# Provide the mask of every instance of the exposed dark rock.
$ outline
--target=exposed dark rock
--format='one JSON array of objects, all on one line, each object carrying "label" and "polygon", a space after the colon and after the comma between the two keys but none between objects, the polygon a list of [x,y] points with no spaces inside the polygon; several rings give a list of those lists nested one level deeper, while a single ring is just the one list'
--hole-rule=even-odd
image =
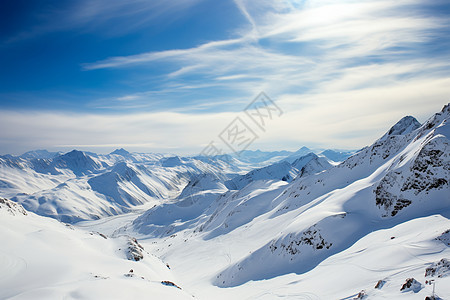
[{"label": "exposed dark rock", "polygon": [[405,199],[398,199],[395,204],[394,207],[393,211],[391,212],[391,216],[395,216],[399,211],[408,206],[412,203],[412,201]]},{"label": "exposed dark rock", "polygon": [[422,288],[422,284],[414,279],[415,278],[407,278],[406,281],[402,286],[400,290],[405,292],[408,291],[412,291],[415,293],[419,292]]},{"label": "exposed dark rock", "polygon": [[434,263],[429,267],[426,268],[425,273],[425,277],[429,277],[428,276],[432,277],[436,276],[439,278],[447,276],[450,274],[450,262],[448,259],[444,258],[439,261]]},{"label": "exposed dark rock", "polygon": [[384,284],[387,282],[383,280],[379,280],[376,285],[375,288],[377,289],[381,289],[384,285]]},{"label": "exposed dark rock", "polygon": [[399,211],[409,206],[412,202],[411,200],[400,198],[398,196],[391,193],[387,191],[388,187],[386,187],[387,181],[392,182],[392,176],[388,176],[389,174],[384,178],[382,179],[380,183],[377,187],[375,191],[376,196],[375,200],[378,207],[383,208],[387,212],[383,216],[385,217],[389,215],[393,216],[397,215]]},{"label": "exposed dark rock", "polygon": [[359,299],[363,299],[367,298],[367,294],[366,294],[365,290],[362,290],[362,292],[361,290],[355,298],[352,299],[356,300]]},{"label": "exposed dark rock", "polygon": [[174,283],[170,281],[161,281],[161,282],[163,285],[177,287],[175,288],[181,289],[181,287],[180,287]]},{"label": "exposed dark rock", "polygon": [[316,225],[314,225],[309,228],[301,233],[299,237],[295,237],[291,234],[289,237],[289,243],[281,242],[279,246],[274,242],[270,244],[269,248],[273,254],[278,248],[279,248],[287,252],[288,254],[293,255],[300,253],[300,245],[307,245],[316,250],[329,249],[332,245],[332,243],[327,242],[322,236],[319,231],[316,227]]},{"label": "exposed dark rock", "polygon": [[[445,190],[449,188],[450,166],[449,152],[450,146],[447,140],[438,137],[434,139],[432,135],[428,140],[424,141],[424,145],[411,163],[409,169],[403,169],[400,171],[391,171],[386,174],[375,188],[376,205],[385,212],[381,213],[383,217],[396,216],[399,212],[412,204],[417,195],[419,197],[433,191],[440,190]],[[380,142],[374,144],[375,148],[381,147]],[[405,157],[401,156],[400,161],[405,160]],[[385,142],[389,141],[392,138],[388,137]]]},{"label": "exposed dark rock", "polygon": [[441,189],[448,185],[447,175],[450,169],[450,164],[448,161],[448,153],[433,147],[435,141],[432,141],[421,150],[411,169],[413,176],[408,177],[401,188],[401,191],[413,190],[416,195],[424,191],[428,191],[432,189]]},{"label": "exposed dark rock", "polygon": [[18,214],[21,215],[27,215],[27,211],[24,209],[22,205],[12,201],[4,198],[0,198],[0,210],[1,210],[5,209],[9,214],[14,215]]},{"label": "exposed dark rock", "polygon": [[450,229],[447,230],[438,237],[435,239],[438,240],[444,243],[445,245],[450,246]]},{"label": "exposed dark rock", "polygon": [[129,240],[127,244],[128,248],[127,249],[127,258],[130,260],[138,261],[144,258],[143,251],[144,249],[142,245],[140,245],[136,239],[137,238],[129,238]]},{"label": "exposed dark rock", "polygon": [[96,234],[100,236],[105,239],[107,239],[107,236],[99,232],[95,232],[97,231],[93,232],[90,232],[90,235],[92,235]]}]

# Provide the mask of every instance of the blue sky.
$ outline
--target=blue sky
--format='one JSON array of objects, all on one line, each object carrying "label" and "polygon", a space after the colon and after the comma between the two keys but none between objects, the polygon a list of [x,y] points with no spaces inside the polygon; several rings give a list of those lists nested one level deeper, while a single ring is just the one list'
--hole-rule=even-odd
[{"label": "blue sky", "polygon": [[195,154],[217,136],[262,90],[271,97],[285,113],[272,122],[251,147],[269,150],[296,149],[304,145],[312,147],[359,148],[372,142],[404,115],[415,115],[421,122],[448,102],[450,93],[450,4],[446,1],[332,1],[160,0],[148,1],[140,0],[118,1],[96,0],[61,1],[49,0],[34,1],[8,0],[0,2],[0,153],[18,153],[37,148],[63,151],[75,148],[106,153],[119,146],[135,151],[174,152],[184,154]]}]

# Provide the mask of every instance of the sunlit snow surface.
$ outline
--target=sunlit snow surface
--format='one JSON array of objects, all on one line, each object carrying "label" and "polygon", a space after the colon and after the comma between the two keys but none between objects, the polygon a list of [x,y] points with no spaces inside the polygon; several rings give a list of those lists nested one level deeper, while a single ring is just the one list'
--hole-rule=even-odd
[{"label": "sunlit snow surface", "polygon": [[[45,193],[39,189],[48,184],[45,194],[57,198],[49,208],[60,214],[58,200],[76,207],[71,212],[83,212],[83,202],[78,198],[72,201],[60,199],[60,189],[79,195],[86,192],[87,211],[96,213],[102,219],[78,222],[72,226],[32,213],[25,215],[19,206],[0,205],[0,298],[25,299],[184,299],[356,299],[359,294],[360,299],[424,299],[432,293],[433,286],[426,283],[434,279],[436,294],[442,299],[450,299],[450,279],[445,258],[450,260],[450,167],[449,120],[450,108],[446,107],[422,125],[410,117],[404,118],[372,145],[361,150],[340,164],[320,162],[323,156],[310,156],[307,162],[295,169],[293,161],[286,160],[254,170],[246,163],[230,163],[199,158],[155,157],[152,167],[140,165],[138,157],[115,161],[116,153],[106,157],[91,157],[92,161],[74,153],[82,163],[59,163],[55,168],[59,175],[39,175],[27,165],[23,169],[3,162],[3,170],[14,170],[2,179],[2,191],[12,193],[21,188],[28,194]],[[143,260],[129,261],[126,253],[133,236],[143,248]],[[14,199],[27,205],[26,199],[38,206],[27,207],[39,213],[39,197],[30,197],[25,194]],[[426,268],[438,268],[434,275],[426,275]],[[106,207],[121,210],[116,212],[101,213]],[[169,185],[175,179],[179,180],[176,185]],[[50,191],[59,186],[57,193]]]}]

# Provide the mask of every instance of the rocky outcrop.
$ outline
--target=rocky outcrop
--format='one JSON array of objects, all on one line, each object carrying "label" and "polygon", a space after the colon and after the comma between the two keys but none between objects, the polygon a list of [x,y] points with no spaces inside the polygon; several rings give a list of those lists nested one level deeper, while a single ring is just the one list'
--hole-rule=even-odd
[{"label": "rocky outcrop", "polygon": [[444,258],[439,261],[434,263],[430,266],[426,268],[425,273],[425,277],[437,277],[439,278],[447,276],[450,274],[450,262],[448,259]]},{"label": "rocky outcrop", "polygon": [[445,245],[450,246],[450,229],[447,230],[438,237],[435,239],[438,240],[444,243]]},{"label": "rocky outcrop", "polygon": [[141,260],[144,258],[144,247],[138,243],[137,239],[132,237],[130,237],[127,244],[127,248],[126,252],[128,260],[140,261]]},{"label": "rocky outcrop", "polygon": [[164,280],[166,281],[161,281],[161,285],[162,284],[166,286],[170,286],[175,287],[179,289],[181,289],[181,287],[180,287],[174,283],[170,281]]},{"label": "rocky outcrop", "polygon": [[397,215],[398,212],[409,205],[413,202],[411,200],[405,199],[390,192],[388,190],[393,187],[396,183],[397,177],[395,173],[388,173],[380,182],[375,191],[376,197],[375,196],[376,204],[379,208],[383,208],[385,211],[382,216],[384,217]]},{"label": "rocky outcrop", "polygon": [[23,208],[23,206],[17,203],[10,200],[4,198],[0,198],[0,211],[4,210],[8,213],[12,215],[27,215],[27,211]]},{"label": "rocky outcrop", "polygon": [[332,243],[325,240],[322,236],[319,229],[314,225],[309,228],[301,233],[298,237],[291,233],[286,240],[271,243],[269,246],[271,253],[279,252],[279,251],[287,253],[291,255],[296,255],[301,253],[301,246],[310,246],[313,250],[329,249],[332,245]]},{"label": "rocky outcrop", "polygon": [[381,289],[384,285],[384,284],[387,282],[383,280],[379,280],[375,286],[375,289]]},{"label": "rocky outcrop", "polygon": [[413,278],[408,278],[401,288],[400,291],[405,292],[412,291],[415,293],[419,292],[423,287],[422,284]]}]

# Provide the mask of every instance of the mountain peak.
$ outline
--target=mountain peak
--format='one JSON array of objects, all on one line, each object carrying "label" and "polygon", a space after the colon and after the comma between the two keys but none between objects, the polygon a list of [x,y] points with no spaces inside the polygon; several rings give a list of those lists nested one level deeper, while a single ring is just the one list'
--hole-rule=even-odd
[{"label": "mountain peak", "polygon": [[304,146],[302,147],[295,152],[296,153],[300,153],[309,152],[311,151],[308,147]]},{"label": "mountain peak", "polygon": [[161,159],[161,165],[164,167],[176,167],[184,164],[185,162],[178,156],[171,156],[169,157],[168,157]]},{"label": "mountain peak", "polygon": [[355,151],[348,150],[344,151],[337,150],[331,149],[326,149],[319,154],[335,162],[339,162],[343,161],[355,153]]},{"label": "mountain peak", "polygon": [[400,120],[393,126],[390,129],[381,139],[382,140],[386,139],[388,136],[401,135],[406,135],[419,128],[421,125],[417,120],[417,119],[411,116],[405,116]]},{"label": "mountain peak", "polygon": [[445,105],[444,106],[442,109],[441,113],[445,113],[450,114],[450,103],[449,103]]},{"label": "mountain peak", "polygon": [[45,159],[49,159],[53,158],[58,155],[62,153],[58,152],[50,152],[46,150],[32,150],[20,155],[21,158],[28,159],[38,158]]},{"label": "mountain peak", "polygon": [[84,157],[86,156],[84,152],[82,151],[80,151],[75,149],[62,155],[64,157]]},{"label": "mountain peak", "polygon": [[130,154],[130,152],[129,152],[123,148],[119,148],[121,149],[117,149],[110,153],[111,154],[121,155],[124,156]]}]

